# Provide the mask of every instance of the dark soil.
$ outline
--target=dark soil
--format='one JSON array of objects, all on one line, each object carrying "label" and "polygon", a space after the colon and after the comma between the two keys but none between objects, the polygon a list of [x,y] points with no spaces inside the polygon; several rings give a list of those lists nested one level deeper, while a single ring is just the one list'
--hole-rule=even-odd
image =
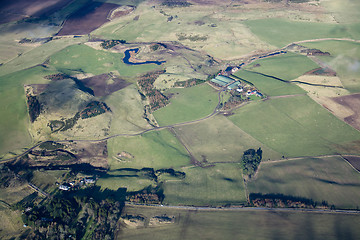
[{"label": "dark soil", "polygon": [[348,156],[344,157],[343,155],[343,158],[347,160],[351,165],[359,171],[360,171],[360,157],[356,156]]},{"label": "dark soil", "polygon": [[308,75],[312,75],[327,76],[335,76],[337,75],[336,72],[329,68],[319,68],[312,70],[304,74]]},{"label": "dark soil", "polygon": [[63,27],[57,35],[61,36],[66,35],[81,35],[88,34],[96,29],[108,21],[110,21],[107,18],[110,11],[120,6],[116,4],[93,2],[87,5],[76,12],[69,17],[66,21]]},{"label": "dark soil", "polygon": [[51,0],[53,1],[45,0],[13,0],[11,1],[0,1],[0,12],[1,16],[0,20],[0,24],[16,21],[29,17],[29,16],[36,17],[48,16],[62,8],[74,0]]},{"label": "dark soil", "polygon": [[359,130],[360,130],[360,107],[359,109],[360,103],[360,93],[356,93],[358,94],[354,94],[345,96],[337,97],[333,98],[334,101],[350,109],[354,112],[354,114],[350,116],[345,118],[344,121],[355,128]]},{"label": "dark soil", "polygon": [[[100,75],[94,76],[92,77],[79,80],[80,81],[87,87],[92,89],[94,93],[95,96],[106,96],[111,94],[112,93],[131,85],[132,84],[123,79],[117,77],[113,78],[108,74],[102,74]],[[112,83],[110,84],[107,82],[111,81]]]}]

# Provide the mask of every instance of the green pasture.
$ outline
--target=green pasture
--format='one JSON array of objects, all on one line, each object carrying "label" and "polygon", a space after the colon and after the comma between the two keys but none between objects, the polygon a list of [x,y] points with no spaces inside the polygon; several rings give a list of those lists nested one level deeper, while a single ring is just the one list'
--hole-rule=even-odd
[{"label": "green pasture", "polygon": [[[175,168],[189,164],[189,157],[185,149],[173,134],[167,130],[163,130],[159,131],[153,131],[138,136],[130,137],[118,137],[108,140],[109,162],[111,171],[121,168],[135,168],[140,169],[146,167],[157,169],[164,168]],[[122,161],[116,160],[117,154],[124,151],[129,153],[135,158]]]},{"label": "green pasture", "polygon": [[154,64],[138,65],[127,65],[123,62],[124,54],[118,53],[113,53],[100,50],[96,50],[86,45],[81,44],[79,45],[74,45],[64,49],[55,54],[50,57],[50,65],[63,72],[70,72],[75,71],[89,73],[96,75],[113,71],[118,71],[121,76],[133,76],[153,70],[160,67]]},{"label": "green pasture", "polygon": [[313,156],[329,154],[346,153],[359,153],[360,149],[356,143],[360,138],[360,133],[345,123],[338,119],[307,96],[292,97],[273,99],[267,101],[255,102],[249,104],[237,110],[235,115],[229,117],[236,125],[259,141],[276,151],[287,157],[304,156]]},{"label": "green pasture", "polygon": [[281,155],[260,142],[239,128],[227,118],[221,115],[218,115],[204,121],[194,124],[176,127],[176,132],[178,136],[186,145],[195,158],[199,161],[203,161],[205,159],[209,162],[239,162],[244,151],[251,148],[255,149],[262,148],[263,152],[263,160],[270,160],[280,159]]},{"label": "green pasture", "polygon": [[39,84],[49,82],[42,76],[55,73],[55,72],[39,66],[0,77],[0,99],[2,99],[2,103],[0,107],[0,133],[1,131],[0,140],[0,154],[3,154],[9,151],[29,146],[31,142],[31,139],[28,132],[28,127],[29,121],[24,88],[24,84]]},{"label": "green pasture", "polygon": [[[300,76],[309,71],[319,67],[319,66],[307,57],[305,56],[289,52],[289,53],[284,54],[258,60],[249,65],[245,67],[245,69],[261,73],[279,78],[287,81],[292,80]],[[254,68],[254,64],[260,64],[260,66]]]},{"label": "green pasture", "polygon": [[140,95],[138,92],[137,88],[134,84],[115,92],[108,96],[105,101],[112,111],[111,129],[111,135],[115,134],[124,133],[132,133],[139,132],[150,127],[150,126],[143,117],[144,111],[144,106],[142,103]]},{"label": "green pasture", "polygon": [[344,25],[327,23],[304,22],[298,21],[298,22],[277,18],[270,18],[262,19],[245,21],[245,24],[249,27],[251,31],[261,39],[266,42],[278,47],[283,47],[290,43],[305,40],[324,38],[346,38],[351,36],[347,29]]},{"label": "green pasture", "polygon": [[85,36],[80,38],[65,38],[53,40],[40,46],[33,49],[23,54],[0,66],[0,76],[8,74],[25,69],[44,63],[49,57],[54,54],[71,45],[80,43],[86,40]]},{"label": "green pasture", "polygon": [[21,218],[22,214],[21,211],[13,211],[9,209],[3,209],[0,205],[0,219],[1,217],[0,226],[0,238],[5,240],[10,239],[20,238],[21,234],[22,234],[28,229],[23,227],[23,222]]},{"label": "green pasture", "polygon": [[247,200],[241,170],[239,164],[233,164],[217,164],[216,166],[205,168],[195,167],[181,168],[186,174],[185,180],[177,181],[166,181],[164,187],[164,192],[165,196],[164,203],[171,205],[198,205],[202,206],[207,205],[225,205],[230,203],[239,204],[246,203]]},{"label": "green pasture", "polygon": [[[292,83],[283,82],[275,79],[258,74],[257,74],[253,72],[244,70],[240,70],[234,74],[235,76],[240,78],[252,83],[256,86],[255,87],[259,89],[261,93],[263,93],[268,96],[278,96],[285,95],[302,94],[306,93],[305,91],[296,85]],[[252,70],[257,71],[256,67]]]},{"label": "green pasture", "polygon": [[323,239],[335,240],[342,239],[356,239],[360,234],[360,230],[358,226],[360,223],[360,219],[357,214],[321,213],[308,212],[274,211],[252,210],[245,209],[240,211],[232,210],[223,211],[223,210],[214,211],[174,209],[162,207],[125,206],[123,214],[136,215],[141,215],[148,219],[157,216],[167,215],[176,217],[176,224],[166,224],[153,227],[145,227],[136,229],[123,227],[116,237],[116,239],[126,239],[143,240],[151,238],[168,240],[177,239],[210,239],[248,239],[271,240],[308,239],[318,240]]},{"label": "green pasture", "polygon": [[309,158],[293,160],[286,160],[278,162],[263,162],[260,167],[257,177],[252,181],[248,182],[248,189],[250,193],[260,193],[264,194],[273,193],[280,193],[280,194],[307,198],[318,202],[327,201],[329,205],[335,205],[336,208],[355,209],[360,206],[360,174],[353,169],[347,162],[340,157],[324,157],[322,158]]},{"label": "green pasture", "polygon": [[166,94],[172,94],[170,100],[170,104],[158,110],[156,110],[153,114],[160,126],[168,125],[178,123],[195,120],[205,117],[213,112],[218,103],[218,97],[216,91],[211,87],[207,83],[199,85],[190,88],[176,89],[167,90]]},{"label": "green pasture", "polygon": [[331,66],[337,73],[346,89],[354,93],[359,92],[360,90],[360,81],[358,80],[360,76],[360,43],[356,42],[348,41],[321,41],[317,42],[312,42],[301,44],[310,48],[316,48],[321,50],[325,52],[329,52],[332,56],[322,56],[318,57],[318,58]]}]

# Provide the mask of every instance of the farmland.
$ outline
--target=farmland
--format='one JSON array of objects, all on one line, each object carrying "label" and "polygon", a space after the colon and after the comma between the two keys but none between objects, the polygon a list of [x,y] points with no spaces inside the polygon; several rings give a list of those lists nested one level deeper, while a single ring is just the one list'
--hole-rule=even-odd
[{"label": "farmland", "polygon": [[[255,102],[244,107],[238,110],[235,115],[229,117],[236,125],[259,141],[287,157],[302,156],[311,156],[340,153],[344,151],[350,151],[353,153],[358,153],[360,148],[353,148],[360,139],[360,134],[349,126],[339,120],[314,102],[308,96],[296,96],[298,97],[271,99],[273,100],[262,102]],[[257,115],[261,111],[261,118]],[[331,131],[328,131],[330,126]]]},{"label": "farmland", "polygon": [[213,112],[218,103],[218,96],[213,88],[206,84],[202,84],[191,88],[179,89],[172,89],[164,93],[171,96],[169,105],[154,112],[154,115],[160,126],[178,123],[195,120],[200,118],[205,117]]},{"label": "farmland", "polygon": [[[250,82],[260,89],[259,90],[269,96],[278,96],[285,95],[300,94],[304,94],[305,92],[297,86],[295,84],[284,82],[268,77],[251,72],[251,71],[242,70],[237,72],[234,75],[240,78]],[[257,70],[256,68],[253,70]]]},{"label": "farmland", "polygon": [[[210,211],[182,210],[178,209],[131,206],[126,206],[123,214],[136,215],[140,214],[148,219],[152,217],[165,214],[168,216],[176,216],[175,224],[170,224],[154,227],[141,227],[135,230],[129,227],[123,229],[118,234],[118,238],[148,239],[148,236],[161,239],[199,239],[203,238],[210,239],[289,239],[340,239],[345,238],[349,239],[360,234],[358,226],[359,220],[358,215],[326,214],[319,213],[297,212],[263,211],[250,210],[238,211]],[[254,229],[254,225],[259,226]]]},{"label": "farmland", "polygon": [[338,208],[350,208],[355,209],[360,205],[359,198],[360,178],[359,174],[340,157],[325,157],[323,158],[308,158],[293,160],[287,160],[276,162],[263,162],[260,167],[260,171],[255,179],[248,183],[249,191],[255,193],[278,193],[293,196],[304,197],[318,202],[327,201],[329,205],[334,205]]},{"label": "farmland", "polygon": [[[285,54],[259,60],[257,60],[245,68],[250,69],[252,71],[262,73],[267,75],[276,77],[281,79],[287,81],[297,78],[305,73],[318,67],[318,65],[305,56],[292,53],[287,53]],[[259,64],[260,66],[253,68],[255,64]],[[286,69],[286,71],[283,70]]]}]

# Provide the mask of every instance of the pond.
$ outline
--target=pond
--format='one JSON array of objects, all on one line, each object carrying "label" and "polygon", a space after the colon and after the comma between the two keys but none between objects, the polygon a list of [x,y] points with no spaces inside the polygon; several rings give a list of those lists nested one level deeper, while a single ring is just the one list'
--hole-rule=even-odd
[{"label": "pond", "polygon": [[133,52],[137,53],[139,50],[139,48],[135,48],[133,49],[129,49],[125,51],[125,58],[124,56],[123,61],[125,64],[134,65],[151,64],[155,64],[160,65],[166,61],[149,61],[137,62],[133,62],[129,59],[131,59],[131,52]]}]

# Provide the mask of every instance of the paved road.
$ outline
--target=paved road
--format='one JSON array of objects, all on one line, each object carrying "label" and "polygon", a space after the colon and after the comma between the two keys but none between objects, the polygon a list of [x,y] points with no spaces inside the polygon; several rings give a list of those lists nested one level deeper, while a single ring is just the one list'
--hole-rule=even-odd
[{"label": "paved road", "polygon": [[360,211],[354,210],[340,210],[320,209],[298,208],[278,208],[256,207],[209,207],[203,206],[205,207],[187,206],[174,206],[168,205],[146,204],[138,204],[127,202],[124,204],[127,206],[154,207],[156,208],[173,209],[189,210],[198,211],[255,211],[288,212],[310,212],[319,213],[342,214],[359,214],[360,216]]}]

